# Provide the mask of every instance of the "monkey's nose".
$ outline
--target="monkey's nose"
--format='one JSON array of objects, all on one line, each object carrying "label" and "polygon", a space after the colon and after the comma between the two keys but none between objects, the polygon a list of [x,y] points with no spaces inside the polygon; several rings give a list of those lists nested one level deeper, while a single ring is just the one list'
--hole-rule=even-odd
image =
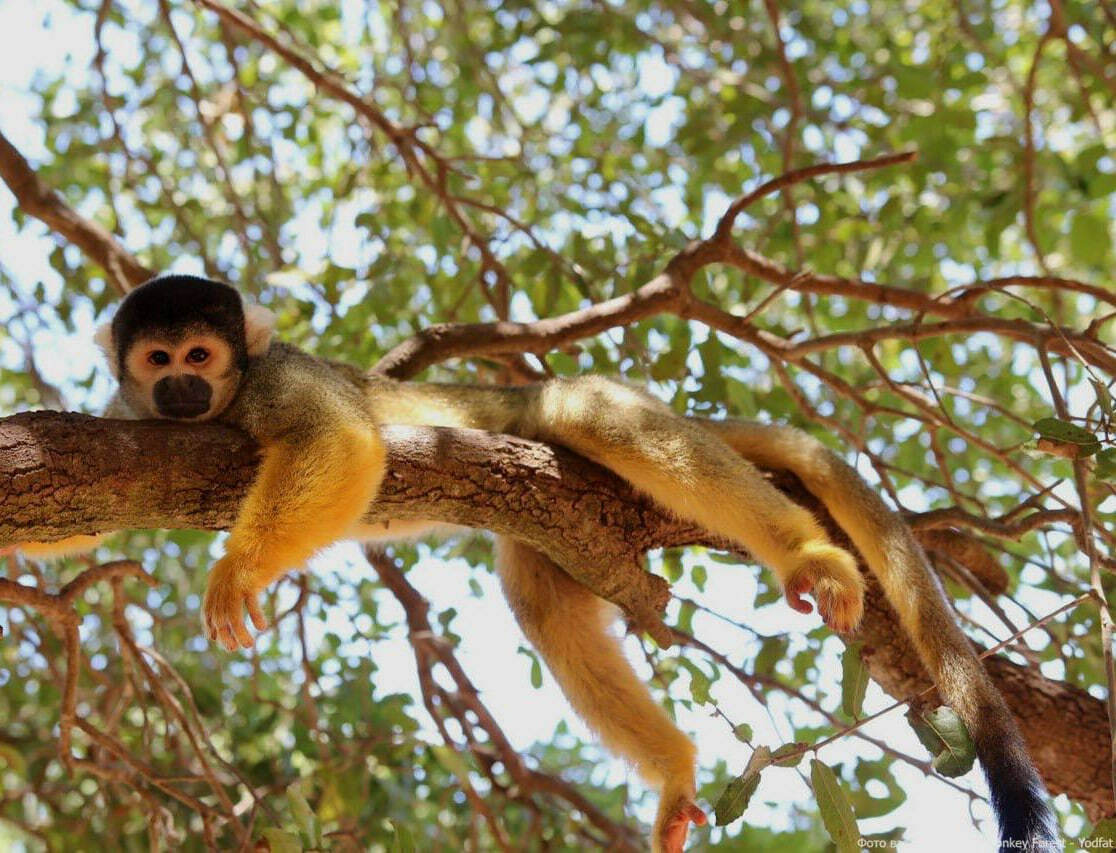
[{"label": "monkey's nose", "polygon": [[207,381],[197,376],[189,375],[165,377],[157,382],[153,389],[153,401],[158,412],[161,416],[174,419],[186,419],[195,418],[205,414],[209,409],[213,390]]}]

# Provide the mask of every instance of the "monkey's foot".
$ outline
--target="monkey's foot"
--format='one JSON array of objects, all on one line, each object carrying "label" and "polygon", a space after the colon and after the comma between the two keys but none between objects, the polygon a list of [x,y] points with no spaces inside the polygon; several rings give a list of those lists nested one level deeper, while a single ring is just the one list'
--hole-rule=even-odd
[{"label": "monkey's foot", "polygon": [[805,547],[799,565],[785,582],[784,593],[788,604],[799,613],[811,613],[813,608],[801,595],[812,594],[817,603],[820,614],[827,625],[838,633],[852,632],[859,623],[863,610],[864,582],[851,555],[842,549],[827,543],[811,543]]},{"label": "monkey's foot", "polygon": [[688,797],[681,797],[674,800],[669,806],[661,805],[654,829],[653,850],[657,853],[683,853],[690,823],[700,826],[707,824],[706,814]]},{"label": "monkey's foot", "polygon": [[216,563],[210,573],[203,608],[206,639],[216,642],[230,652],[238,648],[250,648],[255,641],[245,625],[244,616],[246,610],[255,628],[262,631],[269,625],[259,605],[259,586],[250,581],[256,573],[241,559],[227,555]]}]

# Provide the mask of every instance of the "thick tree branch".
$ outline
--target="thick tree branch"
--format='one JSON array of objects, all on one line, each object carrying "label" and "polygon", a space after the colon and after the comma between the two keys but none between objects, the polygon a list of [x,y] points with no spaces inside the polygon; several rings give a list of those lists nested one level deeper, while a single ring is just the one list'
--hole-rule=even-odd
[{"label": "thick tree branch", "polygon": [[[426,519],[506,533],[540,549],[596,593],[622,607],[636,623],[668,646],[671,638],[659,616],[670,595],[665,581],[642,570],[642,555],[651,548],[711,540],[698,529],[670,518],[597,466],[571,453],[534,442],[480,431],[395,426],[382,429],[389,453],[389,471],[379,497],[364,518],[369,522]],[[257,447],[244,433],[221,426],[192,427],[158,422],[113,421],[80,415],[41,412],[0,419],[0,546],[23,541],[53,541],[73,534],[135,528],[228,528],[255,472]]]},{"label": "thick tree branch", "polygon": [[[652,548],[692,544],[719,545],[700,530],[665,515],[608,472],[564,450],[516,438],[470,430],[390,426],[384,430],[391,466],[380,497],[369,509],[367,521],[425,518],[490,529],[525,540],[556,560],[583,583],[624,608],[641,625],[661,636],[659,614],[668,594],[665,582],[643,570],[643,555]],[[31,413],[0,419],[0,545],[28,539],[55,539],[80,533],[143,527],[220,529],[229,525],[256,467],[256,447],[245,435],[225,427],[106,420],[71,414]],[[1107,780],[1108,728],[1103,704],[1078,688],[1046,679],[1035,671],[996,656],[987,665],[1016,714],[1050,789],[1081,801],[1093,816],[1108,813],[1112,801]],[[930,683],[876,583],[872,582],[862,632],[873,677],[894,697],[914,697]],[[825,513],[793,477],[778,474],[775,485],[828,520]],[[845,539],[830,521],[833,537]]]}]

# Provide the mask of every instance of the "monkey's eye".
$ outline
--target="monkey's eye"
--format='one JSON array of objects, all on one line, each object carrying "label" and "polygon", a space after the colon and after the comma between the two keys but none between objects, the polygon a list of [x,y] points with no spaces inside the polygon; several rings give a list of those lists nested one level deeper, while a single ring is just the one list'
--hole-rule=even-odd
[{"label": "monkey's eye", "polygon": [[170,363],[171,359],[169,354],[166,351],[158,350],[150,353],[147,359],[150,364],[157,366],[164,366]]},{"label": "monkey's eye", "polygon": [[195,347],[189,351],[186,357],[187,362],[195,364],[200,364],[206,361],[209,357],[209,351],[200,347]]}]

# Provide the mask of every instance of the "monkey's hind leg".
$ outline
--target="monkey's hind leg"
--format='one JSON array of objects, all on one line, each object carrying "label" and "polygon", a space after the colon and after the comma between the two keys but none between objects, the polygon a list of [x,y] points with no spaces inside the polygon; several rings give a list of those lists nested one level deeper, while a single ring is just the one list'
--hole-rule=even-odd
[{"label": "monkey's hind leg", "polygon": [[816,518],[768,483],[757,469],[725,442],[698,423],[678,415],[647,394],[601,376],[549,382],[541,388],[528,422],[535,437],[561,444],[609,468],[673,513],[741,545],[778,576],[789,604],[801,613],[813,609],[801,596],[811,592],[826,623],[839,632],[852,631],[862,616],[863,580],[851,555],[831,543]]},{"label": "monkey's hind leg", "polygon": [[659,853],[682,853],[690,822],[703,825],[707,817],[695,803],[695,748],[655,701],[624,655],[618,638],[608,631],[616,609],[568,576],[556,564],[532,548],[505,537],[497,537],[496,564],[505,595],[525,635],[541,655],[572,706],[609,749],[633,764],[642,777],[661,792],[653,837],[653,849]]},{"label": "monkey's hind leg", "polygon": [[206,634],[229,650],[251,647],[253,640],[244,623],[245,609],[258,631],[267,627],[257,596],[284,572],[305,562],[317,550],[348,535],[377,492],[384,473],[385,449],[373,424],[354,421],[334,429],[295,440],[285,439],[266,446],[257,478],[250,490],[226,544],[226,554],[211,568],[204,606]]}]

